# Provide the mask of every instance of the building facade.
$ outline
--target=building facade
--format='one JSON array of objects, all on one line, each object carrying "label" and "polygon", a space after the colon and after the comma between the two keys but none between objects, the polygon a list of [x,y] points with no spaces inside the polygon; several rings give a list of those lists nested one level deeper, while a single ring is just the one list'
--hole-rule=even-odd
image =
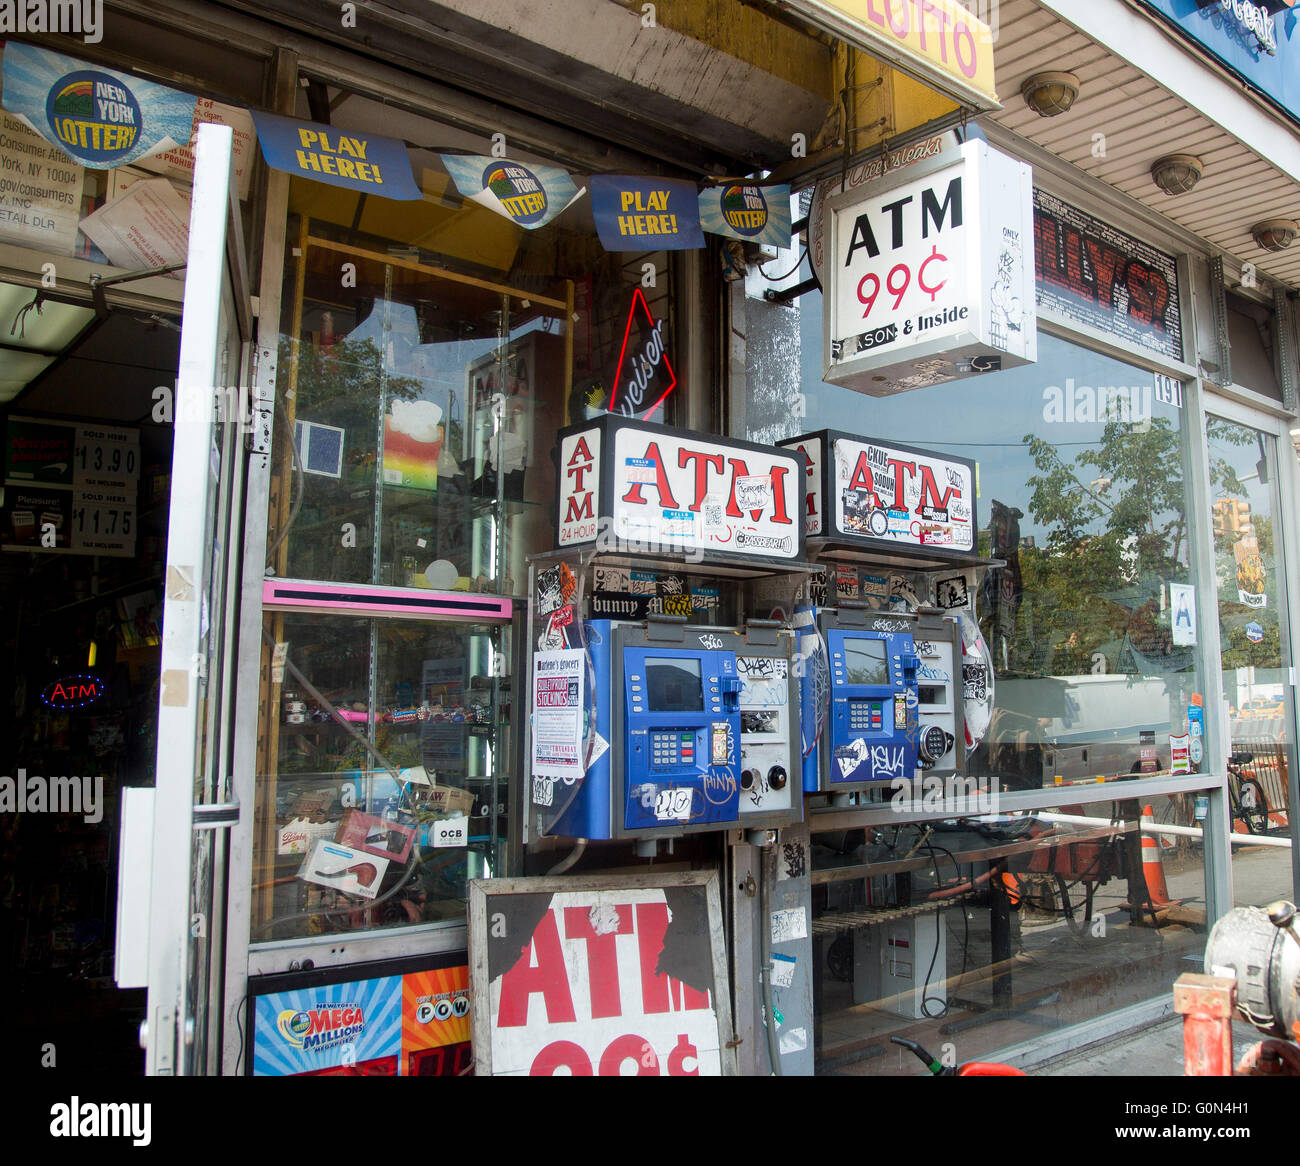
[{"label": "building facade", "polygon": [[[910,1073],[888,1044],[898,1034],[958,1060],[1033,1061],[1171,1011],[1170,984],[1229,906],[1294,896],[1296,472],[1300,178],[1297,12],[1266,5],[1007,3],[985,6],[786,2],[326,5],[108,2],[99,32],[5,30],[5,170],[36,164],[0,236],[0,263],[21,337],[8,346],[7,584],[12,598],[12,773],[103,772],[103,797],[70,835],[14,808],[8,971],[36,999],[41,978],[115,976],[122,1023],[143,1017],[150,1074],[461,1073],[509,992],[471,957],[471,887],[545,876],[641,889],[646,879],[715,875],[712,982],[644,971],[672,1015],[710,1009],[724,1040],[711,1067],[744,1073]],[[721,628],[812,603],[897,613],[939,606],[971,628],[958,784],[809,793],[770,838],[734,827],[604,843],[545,827],[534,739],[540,590],[560,563],[580,580],[571,616],[673,614]],[[667,558],[558,560],[563,430],[606,416],[761,447],[828,432],[972,466],[968,554],[847,554],[805,517],[810,578],[746,579]],[[988,273],[980,356],[960,355],[949,331],[906,358],[912,334],[950,326],[919,264],[960,226],[970,272]],[[794,235],[777,246],[708,230],[683,240],[666,200],[734,189],[788,194]],[[993,238],[996,199],[924,203],[923,182],[992,156],[1023,168],[1024,223]],[[112,136],[68,138],[83,85],[172,137],[167,154]],[[23,475],[19,454],[60,437],[104,478]],[[542,987],[523,989],[523,1030],[560,1007]],[[613,1042],[582,1049],[588,1071],[628,1071]],[[526,971],[545,965],[536,934],[513,953]],[[203,121],[227,126],[192,151],[179,149]],[[566,932],[564,960],[604,948]],[[86,707],[63,697],[73,676],[97,694]],[[75,890],[58,872],[83,862]]]}]

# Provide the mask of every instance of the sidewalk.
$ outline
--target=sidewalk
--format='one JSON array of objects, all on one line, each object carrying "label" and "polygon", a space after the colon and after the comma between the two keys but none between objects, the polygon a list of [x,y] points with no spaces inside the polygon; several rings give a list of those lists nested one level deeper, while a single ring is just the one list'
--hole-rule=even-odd
[{"label": "sidewalk", "polygon": [[[1102,1041],[1025,1069],[1032,1076],[1076,1076],[1165,1077],[1183,1075],[1183,1025],[1181,1016],[1175,1016],[1138,1030]],[[1266,1038],[1245,1022],[1233,1021],[1233,1055],[1236,1062],[1256,1042]]]}]

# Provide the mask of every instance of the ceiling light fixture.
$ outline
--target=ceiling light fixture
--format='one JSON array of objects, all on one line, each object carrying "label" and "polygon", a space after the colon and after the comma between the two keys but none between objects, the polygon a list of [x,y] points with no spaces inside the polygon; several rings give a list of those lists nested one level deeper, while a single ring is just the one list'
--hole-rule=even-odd
[{"label": "ceiling light fixture", "polygon": [[1300,224],[1293,220],[1283,219],[1268,219],[1255,224],[1250,230],[1257,247],[1270,252],[1280,252],[1289,247],[1300,233]]},{"label": "ceiling light fixture", "polygon": [[1151,176],[1156,185],[1169,196],[1187,193],[1197,184],[1203,174],[1203,163],[1194,155],[1179,153],[1159,157],[1151,166]]},{"label": "ceiling light fixture", "polygon": [[1071,73],[1062,71],[1047,71],[1032,75],[1022,82],[1021,93],[1029,108],[1043,117],[1051,117],[1068,112],[1080,92],[1079,78]]}]

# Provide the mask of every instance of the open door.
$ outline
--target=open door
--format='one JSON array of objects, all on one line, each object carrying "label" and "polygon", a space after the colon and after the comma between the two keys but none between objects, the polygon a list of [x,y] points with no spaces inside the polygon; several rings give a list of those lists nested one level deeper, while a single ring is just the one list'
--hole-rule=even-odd
[{"label": "open door", "polygon": [[240,813],[230,794],[234,660],[246,455],[240,418],[247,416],[252,324],[236,191],[232,175],[232,130],[207,123],[198,130],[177,388],[173,414],[174,445],[165,585],[150,884],[147,1019],[142,1038],[149,1075],[192,1075],[215,1071],[220,1041],[220,974],[229,829]]}]

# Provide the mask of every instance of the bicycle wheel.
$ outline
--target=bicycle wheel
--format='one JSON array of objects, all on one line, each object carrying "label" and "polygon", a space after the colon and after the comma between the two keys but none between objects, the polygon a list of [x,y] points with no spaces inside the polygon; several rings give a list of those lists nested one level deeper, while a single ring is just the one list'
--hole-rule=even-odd
[{"label": "bicycle wheel", "polygon": [[1262,787],[1256,779],[1242,776],[1237,783],[1238,788],[1237,799],[1239,816],[1251,834],[1267,835],[1269,827],[1269,812],[1267,800]]}]

